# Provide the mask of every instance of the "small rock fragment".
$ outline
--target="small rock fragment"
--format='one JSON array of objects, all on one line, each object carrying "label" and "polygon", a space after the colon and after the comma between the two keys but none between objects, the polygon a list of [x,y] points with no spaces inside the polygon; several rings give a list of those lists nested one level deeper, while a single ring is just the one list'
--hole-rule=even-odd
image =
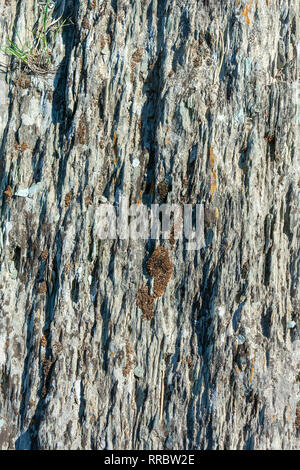
[{"label": "small rock fragment", "polygon": [[132,162],[132,166],[135,168],[137,168],[140,164],[139,160],[135,158]]},{"label": "small rock fragment", "polygon": [[134,375],[139,378],[143,377],[144,373],[143,369],[141,368],[143,367],[137,366],[134,370]]},{"label": "small rock fragment", "polygon": [[246,340],[246,338],[242,335],[238,335],[236,339],[237,339],[237,343],[240,345],[244,344]]}]

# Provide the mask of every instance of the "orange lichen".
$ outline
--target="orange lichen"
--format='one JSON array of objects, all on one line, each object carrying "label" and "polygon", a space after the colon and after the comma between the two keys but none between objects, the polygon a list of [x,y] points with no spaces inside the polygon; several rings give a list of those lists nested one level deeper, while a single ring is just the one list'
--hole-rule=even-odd
[{"label": "orange lichen", "polygon": [[214,169],[215,161],[215,157],[212,146],[209,149],[209,166],[211,167],[212,173],[211,171],[210,186],[210,190],[213,198],[217,188],[217,175],[215,170]]},{"label": "orange lichen", "polygon": [[211,190],[212,197],[214,197],[215,192],[217,188],[217,176],[215,170],[212,170],[210,186],[210,190]]},{"label": "orange lichen", "polygon": [[12,189],[10,185],[9,184],[4,192],[5,195],[10,199],[13,195]]},{"label": "orange lichen", "polygon": [[249,5],[246,5],[246,6],[242,13],[241,13],[244,17],[245,19],[245,21],[249,26],[250,22],[249,13],[252,7],[252,0],[251,0]]},{"label": "orange lichen", "polygon": [[117,137],[116,133],[114,133],[113,140],[113,150],[115,154],[117,150]]},{"label": "orange lichen", "polygon": [[251,384],[254,380],[255,372],[255,358],[253,358],[251,362],[252,363],[251,368],[251,375],[249,381]]},{"label": "orange lichen", "polygon": [[139,205],[141,203],[143,191],[141,189],[139,193],[139,198],[137,200],[137,205]]},{"label": "orange lichen", "polygon": [[209,161],[211,168],[214,168],[214,164],[215,158],[214,154],[213,149],[214,148],[210,147],[209,152]]}]

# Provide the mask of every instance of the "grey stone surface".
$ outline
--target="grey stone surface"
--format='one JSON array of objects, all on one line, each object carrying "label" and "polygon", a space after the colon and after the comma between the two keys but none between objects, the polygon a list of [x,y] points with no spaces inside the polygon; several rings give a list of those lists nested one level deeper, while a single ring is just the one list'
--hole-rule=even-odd
[{"label": "grey stone surface", "polygon": [[[297,414],[300,375],[299,212],[299,125],[300,119],[299,62],[299,0],[200,0],[67,0],[56,4],[55,19],[64,13],[67,22],[53,44],[53,72],[42,76],[32,73],[2,53],[0,85],[0,448],[8,449],[299,449],[300,409]],[[205,249],[188,252],[179,240],[172,250],[169,241],[100,241],[97,236],[97,209],[103,200],[117,205],[121,195],[128,195],[131,202],[160,203],[158,183],[168,181],[167,203],[205,203]],[[145,320],[135,298],[140,286],[152,284],[144,265],[159,244],[168,248],[175,269],[163,295],[155,301],[153,320]],[[37,0],[18,1],[4,0],[0,6],[0,39],[4,46],[16,27],[23,41],[41,13]]]}]

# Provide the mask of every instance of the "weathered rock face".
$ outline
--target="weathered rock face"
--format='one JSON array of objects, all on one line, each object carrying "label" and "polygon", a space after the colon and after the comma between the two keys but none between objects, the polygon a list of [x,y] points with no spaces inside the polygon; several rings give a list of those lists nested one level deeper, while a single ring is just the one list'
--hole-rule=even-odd
[{"label": "weathered rock face", "polygon": [[[38,74],[3,54],[0,81],[0,200],[1,220],[0,243],[0,447],[8,449],[299,449],[300,401],[299,186],[299,126],[300,118],[297,55],[300,5],[298,0],[183,0],[67,0],[57,2],[52,19],[67,18],[65,25],[50,44],[53,73]],[[185,240],[99,240],[97,233],[97,211],[102,201],[117,205],[121,196],[128,196],[130,203],[205,203],[205,247],[200,250],[186,251]],[[44,8],[35,0],[6,0],[0,5],[1,45],[18,33],[24,42]],[[154,289],[155,274],[149,275],[150,258],[157,246],[163,246],[168,254],[163,287]]]}]

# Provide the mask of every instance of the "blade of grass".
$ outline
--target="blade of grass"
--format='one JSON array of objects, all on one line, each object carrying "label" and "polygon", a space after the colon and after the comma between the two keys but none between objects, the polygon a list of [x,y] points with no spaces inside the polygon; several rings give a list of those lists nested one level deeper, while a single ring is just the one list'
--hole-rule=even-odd
[{"label": "blade of grass", "polygon": [[12,47],[7,46],[3,51],[4,52],[8,55],[11,55],[26,63],[27,63],[27,55],[23,53],[20,53],[17,51]]},{"label": "blade of grass", "polygon": [[23,53],[24,51],[18,48],[18,47],[14,42],[9,39],[8,40],[12,48],[20,53]]},{"label": "blade of grass", "polygon": [[14,28],[17,38],[18,39],[20,44],[22,48],[23,49],[24,49],[23,44],[21,40],[17,30],[15,26],[14,27]]},{"label": "blade of grass", "polygon": [[54,38],[54,43],[56,40],[56,38],[59,33],[66,22],[67,20],[65,19],[59,27],[55,33]]},{"label": "blade of grass", "polygon": [[48,63],[51,64],[51,55],[49,54],[48,35],[52,31],[54,34],[53,39],[51,43],[56,41],[58,35],[61,31],[67,20],[65,19],[61,24],[56,27],[53,26],[60,21],[62,16],[58,18],[48,25],[49,20],[50,0],[46,0],[42,14],[37,22],[37,32],[26,27],[27,30],[31,32],[32,40],[30,43],[26,42],[23,43],[15,26],[14,27],[17,43],[9,39],[8,44],[4,49],[0,44],[0,49],[6,54],[16,58],[27,64],[28,67],[36,73],[44,73],[43,65],[39,66],[39,61],[42,65],[42,57],[46,58]]},{"label": "blade of grass", "polygon": [[48,13],[49,0],[46,1],[45,9],[43,17],[43,24],[44,30],[44,34],[46,34],[47,27],[47,23]]},{"label": "blade of grass", "polygon": [[51,61],[48,52],[47,33],[47,22],[48,16],[49,0],[46,0],[46,4],[43,19],[43,46],[44,52],[46,56],[48,62],[50,65]]}]

